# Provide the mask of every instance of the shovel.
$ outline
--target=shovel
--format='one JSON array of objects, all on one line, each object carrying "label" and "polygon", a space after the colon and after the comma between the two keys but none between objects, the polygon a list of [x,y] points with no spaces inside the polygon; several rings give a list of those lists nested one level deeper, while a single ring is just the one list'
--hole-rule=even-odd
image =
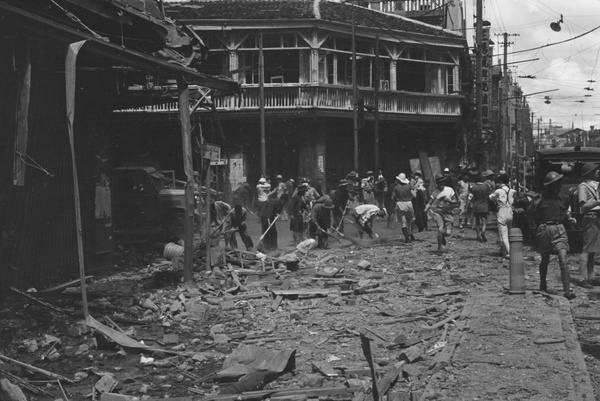
[{"label": "shovel", "polygon": [[273,220],[274,221],[270,222],[268,227],[262,235],[260,236],[258,246],[262,246],[262,241],[271,228],[276,222],[277,220],[280,216],[278,213]]},{"label": "shovel", "polygon": [[[333,238],[337,241],[341,243],[340,239],[333,235],[332,235],[325,230],[317,224],[316,223],[317,228],[322,232],[327,235],[332,237]],[[333,230],[333,227],[332,228]]]},{"label": "shovel", "polygon": [[[355,245],[360,247],[362,245],[357,241],[352,238],[348,237],[347,237],[336,229],[337,228],[331,227],[341,238],[348,240],[354,244]],[[332,235],[335,239],[336,237]]]}]

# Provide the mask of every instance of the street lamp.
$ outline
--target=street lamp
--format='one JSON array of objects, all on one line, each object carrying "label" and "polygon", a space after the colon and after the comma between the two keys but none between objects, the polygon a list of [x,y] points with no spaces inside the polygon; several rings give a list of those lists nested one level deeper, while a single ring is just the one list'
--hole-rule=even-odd
[{"label": "street lamp", "polygon": [[562,31],[561,30],[561,26],[560,24],[564,22],[563,17],[562,13],[560,19],[556,22],[552,22],[550,25],[551,29],[556,32]]}]

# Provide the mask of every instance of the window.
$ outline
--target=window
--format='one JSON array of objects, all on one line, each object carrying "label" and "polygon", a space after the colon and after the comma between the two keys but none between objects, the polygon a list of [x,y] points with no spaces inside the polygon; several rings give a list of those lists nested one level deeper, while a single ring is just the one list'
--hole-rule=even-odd
[{"label": "window", "polygon": [[447,92],[445,93],[450,94],[460,91],[457,89],[459,88],[455,88],[454,75],[454,67],[447,67],[446,71],[447,71],[446,77],[446,81],[447,89],[446,87]]}]

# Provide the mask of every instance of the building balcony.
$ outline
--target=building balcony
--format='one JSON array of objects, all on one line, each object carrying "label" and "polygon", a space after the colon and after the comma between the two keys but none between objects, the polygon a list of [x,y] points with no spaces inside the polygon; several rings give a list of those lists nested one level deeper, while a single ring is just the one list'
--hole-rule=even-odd
[{"label": "building balcony", "polygon": [[[352,88],[332,85],[280,84],[266,84],[264,88],[264,104],[265,110],[273,111],[300,110],[314,110],[333,113],[346,112],[352,112],[354,105],[352,93]],[[380,117],[393,119],[401,116],[405,119],[415,116],[425,117],[458,118],[462,115],[461,102],[462,96],[386,90],[380,90],[379,95],[379,109]],[[232,112],[255,111],[260,109],[260,89],[258,85],[242,85],[241,97],[227,96],[213,99],[217,110],[225,112]],[[174,101],[158,105],[120,110],[120,112],[152,112],[157,113],[174,112],[178,111],[178,103]],[[375,93],[372,88],[366,89],[361,88],[357,91],[369,110],[374,105]]]}]

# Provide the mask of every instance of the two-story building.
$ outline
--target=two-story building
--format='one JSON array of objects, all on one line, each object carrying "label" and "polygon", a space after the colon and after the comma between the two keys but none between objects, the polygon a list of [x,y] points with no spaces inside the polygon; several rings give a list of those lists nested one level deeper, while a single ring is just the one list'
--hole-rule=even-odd
[{"label": "two-story building", "polygon": [[[464,118],[466,107],[461,88],[470,68],[466,38],[461,33],[401,16],[345,3],[324,1],[255,1],[235,0],[180,3],[167,6],[167,14],[191,27],[212,50],[201,71],[209,75],[230,77],[242,86],[241,99],[223,97],[215,102],[224,138],[222,142],[224,155],[244,169],[230,175],[232,185],[236,185],[232,177],[255,184],[261,174],[262,150],[266,151],[266,171],[268,175],[282,174],[284,178],[306,176],[329,188],[356,167],[354,162],[357,157],[359,174],[380,168],[388,179],[403,171],[410,172],[410,160],[437,156],[444,166],[456,163],[464,156]],[[176,122],[170,117],[176,110],[176,103],[121,113],[124,126],[131,126],[128,121],[137,121],[136,129],[144,133],[161,130]],[[197,132],[207,141],[218,141],[213,114],[198,109],[195,115],[199,120]]]}]

